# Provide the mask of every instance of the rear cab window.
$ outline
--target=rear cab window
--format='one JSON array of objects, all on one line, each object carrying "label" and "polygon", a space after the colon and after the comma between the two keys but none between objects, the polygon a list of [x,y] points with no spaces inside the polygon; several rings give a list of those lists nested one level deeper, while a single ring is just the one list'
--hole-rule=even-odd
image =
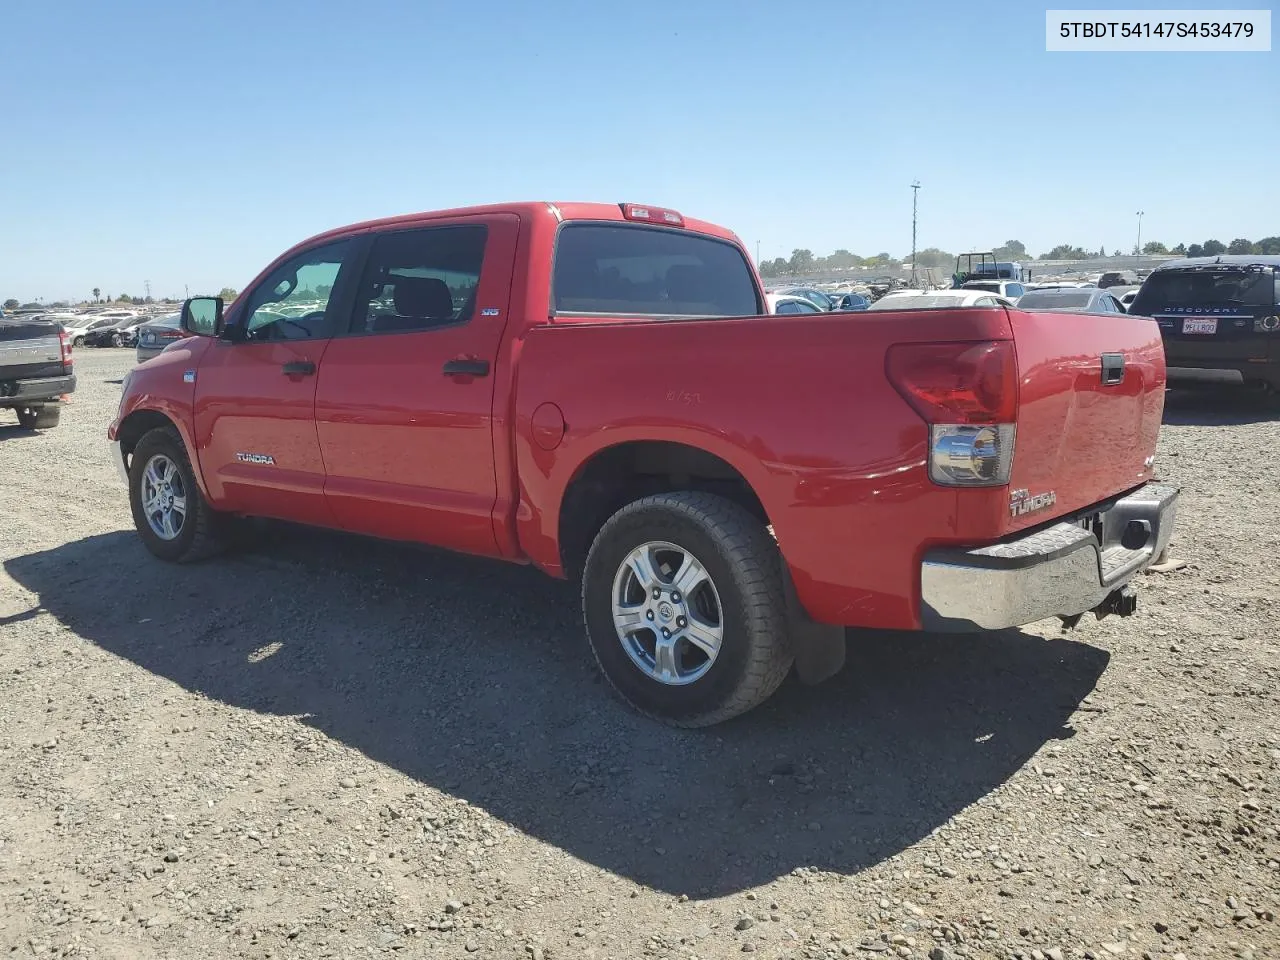
[{"label": "rear cab window", "polygon": [[756,316],[765,313],[753,274],[742,251],[731,242],[685,230],[609,222],[571,221],[561,226],[556,243],[552,281],[551,307],[553,315],[596,317],[711,317]]}]

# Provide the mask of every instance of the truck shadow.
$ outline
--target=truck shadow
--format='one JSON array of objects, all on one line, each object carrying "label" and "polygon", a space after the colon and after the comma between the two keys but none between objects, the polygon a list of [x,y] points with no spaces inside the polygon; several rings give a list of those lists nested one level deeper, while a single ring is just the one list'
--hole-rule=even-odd
[{"label": "truck shadow", "polygon": [[1073,736],[1070,718],[1108,664],[1108,653],[1081,642],[1033,637],[1014,631],[968,637],[878,634],[855,639],[845,671],[816,689],[789,680],[769,704],[711,731],[675,731],[638,717],[615,701],[598,677],[582,636],[575,591],[530,569],[273,525],[267,540],[252,551],[191,567],[168,566],[148,556],[132,532],[104,534],[5,562],[7,573],[41,598],[38,602],[81,637],[187,689],[241,708],[293,717],[424,784],[443,790],[574,856],[653,888],[698,897],[724,895],[763,884],[800,867],[852,874],[903,850],[999,786],[1049,741]]},{"label": "truck shadow", "polygon": [[1171,389],[1166,393],[1163,423],[1167,425],[1198,426],[1227,426],[1269,422],[1280,419],[1280,398],[1243,387],[1226,385],[1217,387],[1207,386],[1190,389]]}]

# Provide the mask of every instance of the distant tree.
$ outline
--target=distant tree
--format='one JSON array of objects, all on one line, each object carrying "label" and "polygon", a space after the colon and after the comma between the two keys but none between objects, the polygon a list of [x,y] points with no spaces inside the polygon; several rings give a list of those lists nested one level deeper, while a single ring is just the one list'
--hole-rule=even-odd
[{"label": "distant tree", "polygon": [[1169,251],[1172,254],[1179,256],[1187,256],[1187,249],[1186,244],[1180,243]]},{"label": "distant tree", "polygon": [[93,287],[92,291],[94,299],[94,302],[99,302],[101,291],[99,287]]},{"label": "distant tree", "polygon": [[1123,251],[1117,247],[1114,251],[1113,256],[1118,257],[1124,256]]},{"label": "distant tree", "polygon": [[955,258],[953,254],[935,247],[929,247],[917,252],[916,261],[917,267],[951,270],[954,266]]},{"label": "distant tree", "polygon": [[30,302],[22,303],[21,308],[30,310],[33,309],[39,309],[42,305],[35,301]]},{"label": "distant tree", "polygon": [[1015,261],[1027,258],[1028,254],[1025,246],[1021,241],[1015,240],[1007,240],[1004,244],[994,249],[993,254],[997,261]]},{"label": "distant tree", "polygon": [[1226,246],[1219,241],[1212,239],[1206,241],[1203,245],[1204,256],[1216,256],[1226,252]]},{"label": "distant tree", "polygon": [[19,307],[21,303],[16,299],[10,298],[3,301],[3,308],[9,310],[15,309]]},{"label": "distant tree", "polygon": [[133,298],[129,295],[121,293],[116,299],[117,302],[130,304],[133,303]]},{"label": "distant tree", "polygon": [[841,248],[835,251],[828,257],[824,258],[828,267],[835,270],[846,270],[857,266],[861,264],[862,258],[846,249]]},{"label": "distant tree", "polygon": [[1273,236],[1264,238],[1257,242],[1258,252],[1267,255],[1280,255],[1280,236]]},{"label": "distant tree", "polygon": [[1255,245],[1252,241],[1242,238],[1238,238],[1231,241],[1227,248],[1227,252],[1234,255],[1251,254],[1258,252]]},{"label": "distant tree", "polygon": [[778,272],[774,261],[768,260],[763,260],[759,266],[759,273],[762,278],[772,278],[778,276]]},{"label": "distant tree", "polygon": [[1149,241],[1143,247],[1143,253],[1147,255],[1160,255],[1167,254],[1168,251],[1164,244],[1157,241]]},{"label": "distant tree", "polygon": [[790,268],[792,273],[801,274],[812,270],[814,263],[814,257],[811,251],[807,249],[794,249],[790,259]]},{"label": "distant tree", "polygon": [[1205,256],[1204,248],[1199,244],[1191,244],[1186,251],[1186,255],[1193,258]]},{"label": "distant tree", "polygon": [[1081,260],[1089,258],[1089,254],[1080,247],[1066,244],[1062,244],[1055,247],[1046,253],[1041,254],[1039,259],[1044,260]]},{"label": "distant tree", "polygon": [[223,287],[218,295],[226,302],[229,303],[235,299],[238,295],[238,291],[233,288]]}]

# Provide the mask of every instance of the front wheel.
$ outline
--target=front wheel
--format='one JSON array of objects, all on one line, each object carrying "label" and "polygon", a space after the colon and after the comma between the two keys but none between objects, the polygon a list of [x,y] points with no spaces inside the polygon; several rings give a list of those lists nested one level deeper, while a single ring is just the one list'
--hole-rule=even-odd
[{"label": "front wheel", "polygon": [[84,336],[76,336],[72,341],[72,348],[80,348],[84,346]]},{"label": "front wheel", "polygon": [[212,509],[200,490],[180,436],[172,427],[159,427],[148,432],[139,441],[132,454],[129,470],[130,501],[136,528],[147,549],[157,557],[172,562],[191,562],[214,555],[225,547],[227,518]]},{"label": "front wheel", "polygon": [[111,346],[116,347],[121,347],[123,344],[123,340],[120,334],[116,333],[111,334]]},{"label": "front wheel", "polygon": [[711,726],[745,712],[766,700],[781,684],[793,662],[788,636],[781,556],[764,523],[731,501],[706,493],[678,492],[646,497],[620,509],[602,528],[589,551],[583,578],[583,603],[588,639],[601,670],[619,695],[638,710],[662,722],[681,727]]}]

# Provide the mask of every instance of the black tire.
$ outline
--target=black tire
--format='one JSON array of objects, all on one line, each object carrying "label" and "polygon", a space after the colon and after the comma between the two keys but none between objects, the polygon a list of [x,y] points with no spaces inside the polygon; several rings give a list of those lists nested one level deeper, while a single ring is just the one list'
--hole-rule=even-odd
[{"label": "black tire", "polygon": [[16,412],[19,423],[22,428],[30,430],[49,429],[57,426],[60,420],[60,406],[56,403],[51,403],[17,408]]},{"label": "black tire", "polygon": [[72,348],[80,348],[84,346],[84,336],[78,336],[72,339]]},{"label": "black tire", "polygon": [[[782,562],[776,544],[763,523],[738,505],[719,496],[697,492],[675,492],[646,497],[622,508],[605,523],[589,550],[582,582],[582,599],[588,640],[600,669],[618,695],[644,715],[676,727],[701,727],[721,723],[764,702],[784,680],[794,660],[789,640]],[[667,542],[693,554],[707,571],[718,595],[723,636],[717,656],[704,674],[684,685],[667,685],[643,671],[626,650],[613,620],[613,593],[619,568],[633,550],[648,542]]]},{"label": "black tire", "polygon": [[[229,517],[214,510],[205,499],[197,482],[181,437],[173,427],[157,427],[144,435],[133,450],[129,470],[129,494],[132,513],[138,534],[149,551],[161,559],[171,562],[183,563],[199,561],[220,553],[227,547]],[[177,535],[172,539],[164,539],[152,529],[142,503],[143,476],[147,466],[157,454],[166,457],[177,467],[188,509]]]},{"label": "black tire", "polygon": [[123,339],[119,333],[112,333],[110,341],[110,345],[113,347],[119,347],[123,345]]}]

